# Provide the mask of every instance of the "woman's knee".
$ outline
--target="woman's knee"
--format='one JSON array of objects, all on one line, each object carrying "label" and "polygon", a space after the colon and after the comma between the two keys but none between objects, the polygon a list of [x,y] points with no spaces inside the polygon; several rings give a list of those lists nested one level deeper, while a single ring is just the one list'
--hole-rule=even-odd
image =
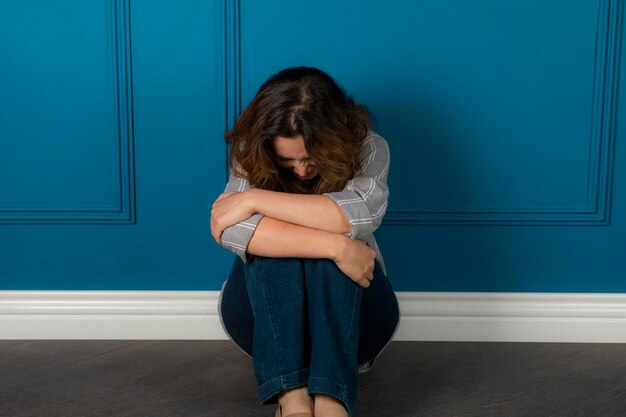
[{"label": "woman's knee", "polygon": [[246,268],[255,267],[262,267],[265,269],[275,267],[282,269],[295,266],[300,266],[300,259],[296,258],[286,258],[270,257],[257,255],[253,255],[246,263]]},{"label": "woman's knee", "polygon": [[352,291],[355,286],[362,288],[340,269],[332,259],[322,258],[318,259],[308,259],[304,261],[304,271],[307,278],[311,277],[313,279],[307,279],[309,286],[331,286],[334,288],[343,288],[348,291]]},{"label": "woman's knee", "polygon": [[247,262],[245,266],[245,271],[246,281],[254,280],[266,284],[273,283],[277,285],[292,286],[299,286],[297,277],[303,277],[303,270],[301,262],[298,258],[280,258],[260,256],[255,256]]},{"label": "woman's knee", "polygon": [[339,267],[332,259],[326,258],[318,258],[314,259],[308,259],[304,260],[305,268],[316,271],[322,275],[327,276],[341,276],[349,279]]},{"label": "woman's knee", "polygon": [[298,273],[313,276],[319,276],[318,280],[324,277],[334,279],[338,277],[351,281],[349,277],[345,275],[332,259],[324,258],[286,258],[268,257],[255,255],[252,259],[247,262],[245,269],[254,268],[257,273],[266,274],[270,271],[274,270],[280,273],[275,275],[282,275],[286,274],[290,275]]},{"label": "woman's knee", "polygon": [[341,272],[334,261],[328,258],[305,258],[301,260],[305,266],[311,266],[328,269],[334,272],[339,271]]}]

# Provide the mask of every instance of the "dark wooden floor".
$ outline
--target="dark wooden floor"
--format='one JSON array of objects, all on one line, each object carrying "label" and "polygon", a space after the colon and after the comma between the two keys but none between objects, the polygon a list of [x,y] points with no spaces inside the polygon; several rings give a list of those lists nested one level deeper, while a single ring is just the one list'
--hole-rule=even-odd
[{"label": "dark wooden floor", "polygon": [[[0,417],[89,417],[93,416],[120,417],[140,416],[153,417],[238,416],[273,417],[274,407],[260,404],[251,361],[231,341],[0,341]],[[354,417],[411,417],[418,416],[439,417],[466,416],[487,417],[521,417],[626,416],[626,344],[422,342],[390,342],[371,371],[360,376],[361,385]]]}]

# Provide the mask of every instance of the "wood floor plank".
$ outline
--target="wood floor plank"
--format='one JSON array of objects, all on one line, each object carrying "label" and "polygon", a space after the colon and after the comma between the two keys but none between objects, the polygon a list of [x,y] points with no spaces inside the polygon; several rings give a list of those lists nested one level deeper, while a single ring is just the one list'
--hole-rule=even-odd
[{"label": "wood floor plank", "polygon": [[28,340],[0,340],[0,350],[5,348],[8,347],[28,342]]},{"label": "wood floor plank", "polygon": [[462,417],[496,417],[505,416],[528,417],[547,417],[566,408],[571,406],[573,401],[580,401],[588,395],[596,395],[604,392],[604,388],[596,381],[591,378],[567,371],[560,371],[555,367],[551,366],[540,372],[532,372],[518,380],[511,379],[508,383],[494,386],[487,390],[482,390],[473,395],[462,398],[430,411],[427,415],[431,417],[455,416]]},{"label": "wood floor plank", "polygon": [[233,348],[218,354],[221,357],[225,359],[243,364],[248,366],[252,366],[252,359],[245,353],[233,343]]},{"label": "wood floor plank", "polygon": [[[194,417],[229,416],[270,417],[276,406],[261,405],[251,359],[229,341],[116,341],[47,341],[28,341],[20,344],[7,344],[0,351],[0,416],[23,417]],[[625,344],[440,342],[391,342],[379,357],[371,371],[360,375],[361,386],[354,417],[492,417],[622,417],[626,415]]]},{"label": "wood floor plank", "polygon": [[[28,372],[23,374],[13,373],[11,378],[4,378],[5,384],[0,393],[0,416],[17,414],[22,406],[28,405],[34,414],[42,413],[56,404],[64,404],[71,400],[83,401],[87,398],[93,399],[97,405],[98,398],[115,398],[115,390],[111,387],[121,387],[132,386],[133,381],[142,376],[147,376],[167,368],[207,357],[214,357],[224,350],[225,343],[218,341],[212,342],[200,341],[142,341],[100,354],[93,354],[80,361],[74,360],[66,365],[36,373]],[[52,351],[67,347],[66,342],[56,341],[38,342]],[[140,396],[134,395],[133,400],[136,406],[137,401],[142,401]],[[118,410],[118,416],[122,417],[127,411]],[[143,398],[144,402],[151,400],[149,396]],[[92,344],[94,351],[96,346]]]},{"label": "wood floor plank", "polygon": [[[5,375],[11,375],[26,379],[42,372],[80,360],[138,343],[137,341],[127,340],[118,341],[110,340],[105,341],[93,340],[56,340],[54,341],[26,341],[8,346],[0,351],[0,368]],[[5,378],[0,378],[0,390],[3,390],[3,382],[7,382]],[[17,382],[12,379],[11,384]]]},{"label": "wood floor plank", "polygon": [[203,416],[219,403],[219,411],[240,411],[248,406],[250,411],[254,414],[258,398],[253,372],[249,367],[242,364],[227,361],[216,355],[212,355],[206,358],[163,369],[159,372],[137,378],[124,384],[115,387],[114,394],[120,403],[135,404],[137,396],[149,399],[150,403],[164,409],[168,409],[184,416]]},{"label": "wood floor plank", "polygon": [[626,349],[624,349],[625,344],[615,343],[609,343],[605,344],[595,344],[591,349],[585,350],[573,355],[555,362],[555,365],[561,368],[584,375],[586,375],[604,383],[611,388],[617,386],[626,386]]},{"label": "wood floor plank", "polygon": [[626,388],[623,386],[619,386],[612,390],[607,392],[591,393],[586,389],[581,398],[574,399],[569,406],[562,409],[549,416],[552,417],[595,417],[608,416],[613,417],[622,416],[626,416]]},{"label": "wood floor plank", "polygon": [[[392,409],[398,412],[410,412],[412,416],[425,415],[432,410],[449,403],[516,380],[537,369],[541,369],[557,359],[570,356],[589,348],[591,344],[571,344],[458,342],[392,342],[379,358],[373,369],[361,378],[367,384],[361,384],[362,393],[357,401],[357,410],[368,410],[373,408]],[[393,396],[384,391],[380,394],[380,386],[393,386]],[[402,402],[404,398],[410,398],[411,402],[398,411],[398,401]]]}]

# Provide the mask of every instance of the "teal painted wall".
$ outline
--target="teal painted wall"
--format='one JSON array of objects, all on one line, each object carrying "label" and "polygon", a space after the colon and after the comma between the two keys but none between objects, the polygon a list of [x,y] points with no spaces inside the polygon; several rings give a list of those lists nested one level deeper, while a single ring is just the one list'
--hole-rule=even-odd
[{"label": "teal painted wall", "polygon": [[216,1],[115,0],[80,3],[11,0],[0,5],[0,289],[49,290],[54,289],[219,290],[236,256],[213,242],[209,224],[211,202],[223,191],[228,173],[223,135],[266,78],[287,66],[312,65],[329,72],[356,100],[367,105],[376,117],[376,130],[387,139],[391,150],[389,210],[376,236],[396,291],[479,291],[626,292],[626,176],[624,82],[623,44],[624,0],[565,0],[510,2],[423,1],[324,1],[310,2],[232,0]]}]

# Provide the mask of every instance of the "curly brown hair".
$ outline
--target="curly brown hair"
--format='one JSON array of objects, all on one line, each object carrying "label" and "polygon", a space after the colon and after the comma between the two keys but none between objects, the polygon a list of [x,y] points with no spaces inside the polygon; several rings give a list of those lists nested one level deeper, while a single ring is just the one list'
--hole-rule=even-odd
[{"label": "curly brown hair", "polygon": [[[238,177],[247,179],[251,186],[261,189],[302,194],[321,194],[327,192],[341,191],[349,180],[357,174],[361,168],[358,158],[361,146],[373,124],[373,117],[366,106],[357,104],[328,74],[314,67],[299,66],[285,69],[273,75],[262,85],[249,105],[236,120],[233,129],[227,130],[224,135],[226,142],[232,145],[230,156],[230,169]],[[293,138],[302,135],[307,154],[319,168],[319,175],[312,179],[305,181],[296,178],[291,171],[279,165],[273,142],[276,136]]]}]

